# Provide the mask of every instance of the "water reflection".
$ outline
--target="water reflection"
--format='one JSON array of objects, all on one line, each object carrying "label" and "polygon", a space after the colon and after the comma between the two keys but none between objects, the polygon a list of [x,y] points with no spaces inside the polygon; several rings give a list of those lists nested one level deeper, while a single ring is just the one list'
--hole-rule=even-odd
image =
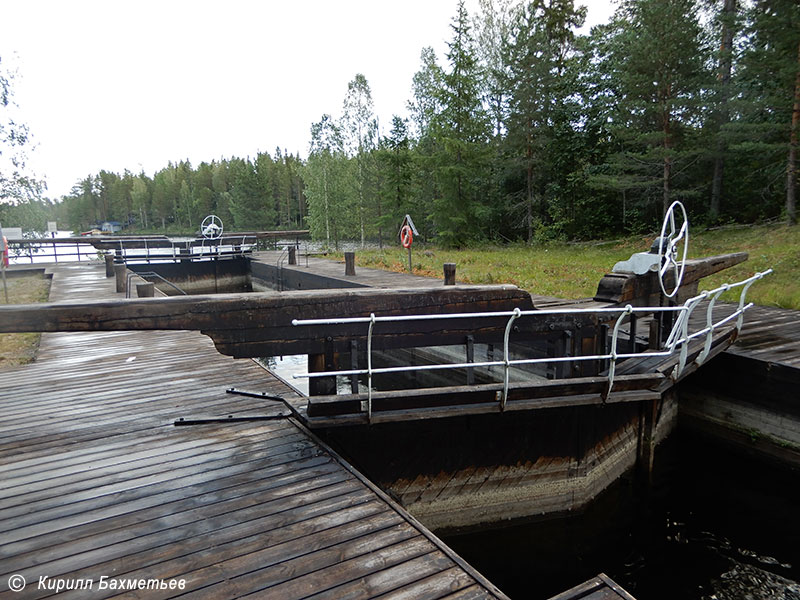
[{"label": "water reflection", "polygon": [[644,492],[629,478],[623,478],[579,515],[536,523],[518,523],[492,531],[443,536],[445,541],[513,598],[546,598],[604,571],[640,600],[800,600],[800,520],[797,515],[798,471],[768,464],[680,431],[658,449],[654,486]]}]

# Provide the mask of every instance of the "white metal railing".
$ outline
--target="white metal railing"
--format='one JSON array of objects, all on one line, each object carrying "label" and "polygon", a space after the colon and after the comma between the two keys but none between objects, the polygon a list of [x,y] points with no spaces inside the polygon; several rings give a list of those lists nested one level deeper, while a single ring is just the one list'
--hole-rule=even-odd
[{"label": "white metal railing", "polygon": [[248,243],[248,238],[254,236],[240,235],[224,236],[210,240],[217,243],[205,244],[206,238],[202,239],[199,246],[190,242],[168,240],[170,245],[150,245],[147,238],[134,238],[111,240],[117,246],[114,250],[116,256],[127,262],[143,261],[149,264],[153,262],[177,262],[185,260],[197,261],[223,257],[244,256],[251,253],[257,242]]},{"label": "white metal railing", "polygon": [[[37,262],[45,262],[44,259],[50,259],[54,262],[71,262],[84,260],[96,260],[97,256],[94,248],[81,250],[81,245],[85,243],[77,240],[69,243],[64,243],[60,241],[30,240],[9,240],[9,260],[14,264],[22,264],[22,260],[29,261],[31,265]],[[73,244],[75,248],[74,253],[72,249]]]},{"label": "white metal railing", "polygon": [[[714,331],[726,323],[736,319],[736,329],[741,330],[744,312],[752,307],[753,303],[745,304],[747,290],[756,281],[771,273],[771,268],[739,282],[727,284],[710,291],[706,291],[685,301],[682,305],[663,307],[634,307],[629,304],[623,307],[591,309],[565,309],[521,310],[517,308],[512,311],[386,316],[377,316],[373,313],[368,317],[292,320],[294,326],[340,325],[367,323],[367,368],[347,370],[295,374],[292,378],[307,378],[367,375],[368,383],[367,415],[370,422],[372,418],[372,375],[402,372],[501,366],[504,370],[503,391],[497,393],[501,411],[505,408],[508,396],[510,367],[514,366],[544,363],[609,360],[607,398],[613,387],[617,360],[645,356],[641,353],[618,353],[617,346],[620,327],[625,317],[637,313],[678,313],[665,343],[664,350],[646,353],[647,357],[664,357],[672,355],[680,345],[679,362],[671,377],[678,379],[686,365],[689,341],[706,335],[704,349],[695,361],[699,365],[705,361],[710,351]],[[372,369],[372,341],[375,324],[383,322],[392,322],[461,319],[492,318],[507,317],[503,343],[503,359],[499,360],[478,362],[414,365]],[[525,316],[580,315],[587,314],[619,314],[612,332],[610,352],[603,354],[539,358],[510,359],[509,340],[513,323],[518,319]],[[713,318],[714,305],[721,294],[736,287],[742,287],[737,310],[714,323]],[[688,330],[690,317],[695,308],[705,299],[710,299],[706,319],[706,327],[690,334]]]}]

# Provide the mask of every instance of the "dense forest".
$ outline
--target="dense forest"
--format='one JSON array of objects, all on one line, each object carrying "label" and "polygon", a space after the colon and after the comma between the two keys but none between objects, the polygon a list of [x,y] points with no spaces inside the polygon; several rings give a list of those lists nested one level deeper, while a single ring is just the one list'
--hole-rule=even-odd
[{"label": "dense forest", "polygon": [[403,215],[411,214],[424,239],[455,247],[481,240],[505,241],[591,238],[652,230],[672,200],[682,200],[695,223],[750,222],[778,219],[796,223],[797,146],[800,123],[800,4],[795,0],[621,0],[611,21],[578,36],[587,11],[573,0],[480,0],[478,14],[469,15],[462,2],[453,17],[446,55],[439,58],[430,47],[421,50],[419,71],[413,76],[407,116],[395,116],[390,123],[378,123],[368,80],[358,73],[348,85],[340,112],[322,115],[311,127],[312,140],[307,158],[276,152],[190,165],[187,161],[168,165],[154,175],[101,172],[77,182],[72,193],[56,202],[19,198],[13,210],[20,218],[47,213],[79,230],[104,220],[116,220],[138,229],[194,230],[204,215],[215,213],[237,230],[310,227],[313,236],[334,246],[344,239],[394,241]]}]

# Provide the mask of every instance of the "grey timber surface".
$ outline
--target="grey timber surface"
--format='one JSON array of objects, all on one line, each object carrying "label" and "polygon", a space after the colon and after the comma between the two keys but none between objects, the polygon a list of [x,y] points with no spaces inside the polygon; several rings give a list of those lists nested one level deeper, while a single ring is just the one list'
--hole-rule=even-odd
[{"label": "grey timber surface", "polygon": [[[93,588],[59,592],[66,598],[143,597],[234,598],[251,595],[264,598],[504,598],[503,594],[313,435],[281,403],[225,393],[231,386],[282,396],[296,404],[300,399],[293,390],[250,360],[235,360],[217,354],[210,340],[198,332],[166,331],[44,333],[37,362],[0,373],[0,598],[37,598],[55,594],[53,589],[39,589],[40,578],[93,581]],[[103,265],[70,264],[49,267],[54,274],[51,301],[116,298],[113,279],[105,279]],[[184,589],[127,591],[100,588],[100,577],[116,580],[184,580]],[[29,585],[15,594],[8,587],[11,574],[24,576]],[[174,426],[179,418],[210,420],[206,425]]]}]

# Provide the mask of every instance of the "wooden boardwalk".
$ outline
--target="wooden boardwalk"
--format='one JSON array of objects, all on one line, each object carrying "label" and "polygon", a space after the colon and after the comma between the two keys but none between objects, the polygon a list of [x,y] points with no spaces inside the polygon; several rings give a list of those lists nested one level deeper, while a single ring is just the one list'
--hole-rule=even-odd
[{"label": "wooden boardwalk", "polygon": [[307,272],[333,279],[341,280],[348,284],[354,284],[362,286],[378,288],[392,288],[415,289],[443,286],[442,280],[433,278],[356,266],[356,276],[345,276],[345,265],[344,260],[333,260],[324,257],[300,255],[298,252],[297,265],[287,265],[287,256],[279,251],[261,251],[253,253],[252,260],[272,266],[280,264],[281,268],[293,270],[300,272]]},{"label": "wooden boardwalk", "polygon": [[[227,388],[236,387],[297,399],[294,391],[249,360],[235,360],[218,355],[209,339],[197,332],[44,333],[37,362],[0,373],[0,598],[39,598],[57,593],[52,586],[91,582],[92,588],[60,592],[60,596],[79,598],[113,597],[264,598],[504,598],[503,594],[306,429],[282,403],[225,393]],[[72,265],[55,266],[51,299],[77,302],[113,296],[113,281],[105,279],[102,266]],[[118,588],[155,581],[168,587],[126,592]],[[24,576],[28,586],[18,594],[8,590],[14,574]],[[179,419],[209,419],[204,425],[174,426]]]},{"label": "wooden boardwalk", "polygon": [[800,369],[800,312],[792,310],[772,307],[754,306],[745,313],[745,322],[740,336],[735,344],[727,351],[732,354],[760,361],[775,363]]}]

